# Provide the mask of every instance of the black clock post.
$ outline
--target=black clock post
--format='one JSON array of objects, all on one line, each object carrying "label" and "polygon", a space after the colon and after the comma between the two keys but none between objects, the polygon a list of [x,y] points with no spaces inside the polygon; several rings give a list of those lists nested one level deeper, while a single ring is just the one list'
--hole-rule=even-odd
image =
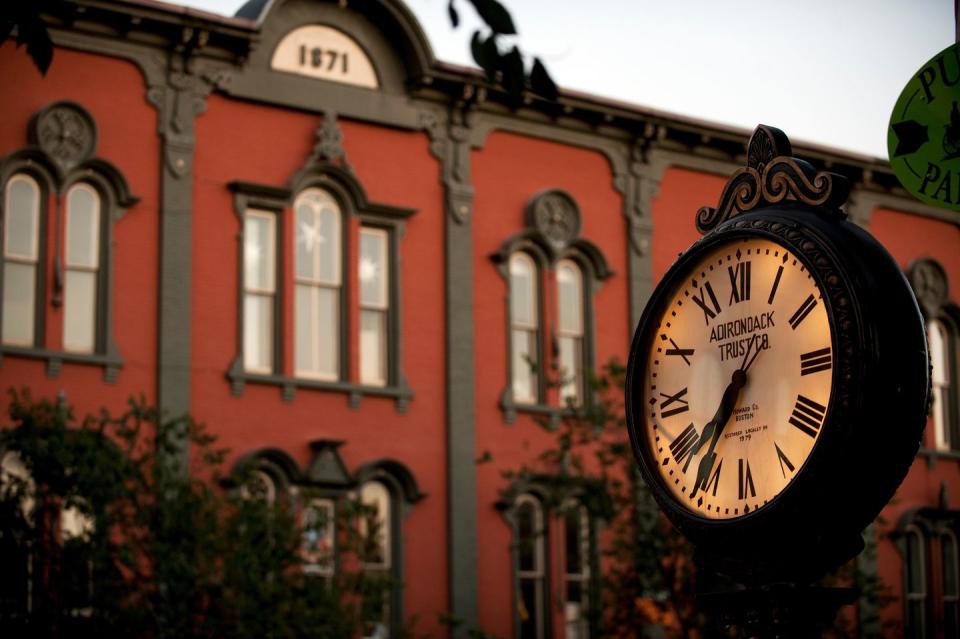
[{"label": "black clock post", "polygon": [[846,180],[793,156],[788,138],[778,129],[760,125],[749,141],[746,166],[731,175],[717,207],[698,210],[695,223],[703,237],[682,254],[656,287],[637,327],[629,357],[625,399],[629,434],[640,471],[667,517],[695,544],[701,607],[744,637],[816,637],[833,622],[840,607],[857,600],[855,587],[821,587],[820,580],[863,550],[862,532],[891,498],[913,462],[925,426],[930,382],[925,332],[917,301],[893,257],[868,233],[848,220],[843,208],[849,189]]}]

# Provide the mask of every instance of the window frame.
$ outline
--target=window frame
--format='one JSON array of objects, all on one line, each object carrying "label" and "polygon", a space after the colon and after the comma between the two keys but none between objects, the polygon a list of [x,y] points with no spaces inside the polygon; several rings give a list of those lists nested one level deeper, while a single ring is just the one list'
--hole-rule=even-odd
[{"label": "window frame", "polygon": [[[534,492],[523,492],[514,499],[511,509],[510,519],[512,527],[511,553],[513,561],[514,596],[513,601],[515,635],[516,639],[523,639],[523,622],[520,607],[524,579],[534,582],[536,610],[533,612],[538,623],[534,630],[536,639],[545,639],[552,636],[551,625],[550,586],[551,582],[548,517],[541,499]],[[532,505],[534,516],[534,561],[537,566],[531,571],[523,571],[520,566],[520,547],[526,541],[520,538],[520,528],[519,509],[525,504]]]},{"label": "window frame", "polygon": [[[565,628],[564,634],[567,639],[588,639],[591,635],[590,621],[591,587],[594,572],[592,548],[593,544],[592,519],[585,505],[576,500],[567,500],[561,510],[561,525],[564,551],[563,556],[563,573],[561,599],[563,603],[563,609]],[[571,510],[576,511],[579,518],[580,571],[576,573],[570,572],[567,552],[568,516]],[[579,582],[581,590],[580,612],[579,618],[571,620],[568,616],[569,592],[568,588],[571,581]]]},{"label": "window frame", "polygon": [[[349,318],[348,304],[350,281],[348,270],[350,229],[348,218],[349,214],[338,197],[327,189],[311,186],[297,192],[291,206],[290,216],[292,248],[289,258],[292,262],[291,299],[291,310],[293,325],[293,360],[290,374],[295,378],[325,382],[339,382],[347,380],[349,376],[349,342],[347,338]],[[337,347],[336,360],[333,374],[299,369],[297,363],[297,286],[307,286],[317,289],[333,290],[338,306],[335,313],[337,325],[334,331],[333,342]],[[336,281],[324,281],[320,278],[308,279],[297,275],[296,269],[297,233],[297,210],[300,203],[307,195],[321,194],[336,203],[337,224],[336,233],[337,247],[333,262],[337,269]]]},{"label": "window frame", "polygon": [[[958,380],[958,341],[960,337],[957,324],[945,308],[927,322],[927,335],[933,374],[931,380],[933,398],[931,408],[934,425],[935,441],[934,446],[937,451],[960,454],[960,380]],[[945,369],[945,382],[941,384],[936,383],[937,361],[936,355],[940,355],[939,362]],[[941,328],[939,340],[940,353],[934,353],[932,333]]]},{"label": "window frame", "polygon": [[[270,374],[276,371],[283,355],[277,325],[281,319],[282,289],[279,285],[283,264],[281,245],[282,239],[278,212],[254,207],[250,207],[245,211],[241,222],[243,229],[241,233],[239,252],[241,270],[241,297],[239,306],[240,318],[240,339],[244,347],[241,352],[245,371],[256,374]],[[272,243],[273,256],[271,267],[273,274],[272,292],[251,289],[246,283],[246,219],[251,216],[271,219],[272,227]],[[246,311],[247,295],[267,295],[271,295],[271,327],[269,343],[271,348],[271,355],[269,365],[259,370],[249,367],[246,361],[247,318]]]},{"label": "window frame", "polygon": [[[104,261],[110,259],[109,250],[105,243],[109,241],[109,234],[105,234],[105,199],[99,189],[88,181],[81,180],[71,184],[65,191],[63,199],[63,281],[62,286],[64,323],[62,333],[63,351],[72,353],[92,355],[103,351],[107,332],[107,319],[104,315],[105,311],[105,288],[109,282]],[[89,351],[69,349],[66,343],[67,317],[68,274],[71,270],[85,272],[94,272],[96,287],[93,314],[93,349]],[[97,227],[93,235],[97,242],[96,252],[97,264],[95,269],[83,266],[73,266],[69,263],[68,254],[69,247],[71,210],[70,197],[73,192],[79,189],[89,190],[95,197]]]},{"label": "window frame", "polygon": [[[508,376],[511,399],[517,406],[536,405],[544,405],[545,387],[545,377],[544,372],[546,360],[543,344],[544,305],[543,300],[543,275],[540,262],[529,249],[518,249],[510,254],[507,263],[508,363]],[[531,269],[531,286],[534,321],[527,324],[521,323],[515,318],[513,266],[516,260],[527,262]],[[528,397],[517,397],[516,382],[514,338],[517,331],[522,331],[528,334],[528,339],[532,336],[534,354],[533,361],[523,364],[531,368],[529,373],[532,381],[532,395]]]},{"label": "window frame", "polygon": [[[131,194],[124,176],[109,162],[95,158],[80,164],[65,175],[50,164],[51,160],[41,151],[27,149],[10,155],[0,160],[0,220],[5,216],[8,182],[15,175],[26,174],[36,180],[40,188],[39,260],[35,320],[34,344],[27,346],[0,343],[0,366],[4,357],[13,356],[45,360],[47,377],[58,378],[64,363],[98,366],[102,368],[104,382],[111,384],[116,382],[124,362],[114,338],[113,326],[114,274],[113,226],[125,216],[126,209],[140,200]],[[77,185],[83,185],[96,192],[100,202],[98,241],[98,255],[97,296],[94,321],[95,347],[92,352],[69,351],[63,343],[64,327],[60,326],[61,344],[59,348],[47,347],[46,304],[58,307],[63,305],[68,194]],[[2,296],[4,258],[0,259],[0,301]],[[49,270],[53,271],[53,287],[47,287]],[[5,238],[0,237],[1,246],[5,245]],[[54,249],[52,256],[49,251],[51,245]],[[49,206],[52,198],[55,206]]]},{"label": "window frame", "polygon": [[[358,379],[362,385],[387,387],[398,374],[392,370],[393,366],[391,351],[399,339],[398,331],[392,330],[396,310],[392,303],[394,290],[400,285],[395,278],[395,249],[391,230],[386,228],[370,224],[361,224],[358,231],[357,272],[358,291],[357,298],[359,308],[357,353],[358,357]],[[383,279],[382,302],[376,303],[364,302],[362,294],[362,244],[364,233],[382,237],[386,275]],[[380,349],[382,377],[375,380],[364,380],[364,368],[363,313],[378,313],[382,319],[383,325]]]},{"label": "window frame", "polygon": [[[241,181],[230,182],[229,187],[234,195],[234,211],[241,224],[238,240],[238,300],[242,297],[243,287],[242,255],[243,239],[242,219],[246,210],[252,208],[274,212],[278,217],[277,236],[284,239],[278,243],[278,315],[275,324],[276,366],[272,373],[254,373],[243,369],[243,310],[238,301],[238,335],[235,359],[226,373],[233,396],[242,396],[247,383],[279,386],[284,401],[293,401],[299,388],[344,393],[351,408],[358,408],[364,396],[393,398],[397,412],[404,412],[413,396],[403,371],[400,319],[401,301],[399,239],[403,234],[406,219],[414,214],[415,210],[368,202],[359,184],[349,171],[330,165],[310,169],[295,179],[292,187],[277,187]],[[301,194],[311,189],[318,189],[327,193],[340,206],[340,274],[339,379],[320,379],[296,374],[294,361],[283,361],[282,354],[288,350],[295,355],[295,335],[284,342],[284,327],[295,322],[294,273],[287,274],[283,262],[295,260],[293,253],[287,255],[286,237],[295,242],[295,203]],[[387,236],[389,272],[387,347],[387,382],[383,386],[360,382],[359,358],[355,373],[351,364],[359,353],[359,315],[354,315],[354,299],[360,300],[356,272],[360,229],[366,227],[381,229]],[[352,325],[353,317],[357,317],[357,326]]]},{"label": "window frame", "polygon": [[[566,383],[561,382],[558,388],[559,399],[562,406],[582,407],[588,396],[587,373],[592,363],[593,344],[587,344],[587,330],[589,325],[592,329],[593,317],[588,307],[593,308],[589,301],[587,288],[588,282],[584,268],[578,261],[568,256],[558,260],[554,270],[556,309],[555,335],[556,367],[563,381],[565,373],[562,363],[562,339],[572,339],[577,347],[574,356],[576,368],[573,372],[572,378]],[[579,332],[562,328],[562,319],[561,272],[562,268],[573,268],[578,279],[576,295],[579,306],[576,314],[580,325]],[[575,392],[572,402],[563,394],[566,387],[572,387]]]},{"label": "window frame", "polygon": [[[7,233],[6,214],[10,207],[10,195],[9,186],[16,179],[23,179],[32,185],[37,199],[35,214],[35,257],[32,263],[35,267],[33,299],[33,334],[31,342],[22,344],[4,342],[0,336],[0,351],[16,351],[22,349],[41,349],[44,342],[45,324],[46,292],[45,288],[47,265],[47,226],[49,191],[48,182],[43,176],[25,167],[18,167],[8,176],[3,176],[0,185],[3,192],[0,198],[0,252],[0,310],[2,310],[6,281],[5,274],[7,262],[23,263],[23,258],[11,260],[7,254]],[[0,323],[4,314],[0,311]]]},{"label": "window frame", "polygon": [[[904,635],[917,639],[927,637],[929,632],[929,572],[927,562],[928,551],[925,534],[918,526],[911,524],[904,531],[903,593],[904,601]],[[919,614],[919,626],[916,630],[907,626],[910,607],[914,601]],[[919,566],[918,591],[911,591],[911,566]],[[912,557],[911,552],[911,536],[916,540],[916,547],[919,552],[919,557]]]}]

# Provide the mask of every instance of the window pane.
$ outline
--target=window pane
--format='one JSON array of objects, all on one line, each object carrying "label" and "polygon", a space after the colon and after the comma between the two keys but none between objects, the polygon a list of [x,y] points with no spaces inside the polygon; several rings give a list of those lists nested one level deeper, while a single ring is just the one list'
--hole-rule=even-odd
[{"label": "window pane", "polygon": [[941,542],[943,557],[943,594],[946,596],[954,596],[958,595],[957,557],[956,538],[950,534],[941,535]]},{"label": "window pane", "polygon": [[5,214],[5,255],[27,258],[37,258],[37,239],[39,219],[39,190],[33,179],[20,175],[12,178],[7,184],[7,204]]},{"label": "window pane", "polygon": [[918,532],[912,531],[908,531],[906,536],[907,550],[907,579],[906,588],[908,594],[919,593],[924,593],[924,556],[922,539]]},{"label": "window pane", "polygon": [[540,579],[520,579],[520,590],[519,613],[521,629],[521,639],[538,639],[542,637],[540,625],[541,617],[539,604],[540,596]]},{"label": "window pane", "polygon": [[949,377],[949,367],[946,352],[945,344],[947,340],[943,323],[937,320],[931,320],[928,324],[928,340],[932,371],[932,382],[936,385],[945,385],[948,381]]},{"label": "window pane", "polygon": [[360,236],[360,259],[359,263],[360,301],[362,305],[383,308],[387,307],[387,283],[388,279],[387,264],[387,236],[385,231],[369,229],[363,229]]},{"label": "window pane", "polygon": [[248,213],[245,217],[244,234],[244,287],[249,290],[258,290],[271,292],[275,290],[275,278],[274,273],[275,265],[274,248],[275,244],[273,215],[260,215]]},{"label": "window pane", "polygon": [[944,602],[944,637],[957,637],[960,630],[960,620],[958,620],[958,605],[957,601]]},{"label": "window pane", "polygon": [[581,339],[573,337],[559,337],[559,364],[562,375],[562,384],[560,390],[561,401],[565,403],[572,400],[575,404],[579,399],[582,377]]},{"label": "window pane", "polygon": [[340,284],[340,213],[335,201],[327,193],[317,190],[305,191],[297,200],[296,207],[295,249],[295,265],[297,277],[332,284]]},{"label": "window pane", "polygon": [[360,381],[365,384],[384,385],[387,379],[386,330],[386,314],[381,311],[362,310],[361,314],[360,351]]},{"label": "window pane", "polygon": [[95,325],[97,292],[97,272],[74,270],[67,269],[65,276],[64,322],[64,348],[69,351],[76,352],[94,352],[96,343],[96,329]]},{"label": "window pane", "polygon": [[540,517],[539,506],[528,496],[518,501],[515,511],[517,542],[518,569],[522,572],[535,573],[539,572],[541,564],[540,552],[542,547],[540,543]]},{"label": "window pane", "polygon": [[303,510],[303,538],[302,543],[304,559],[307,565],[306,569],[310,572],[332,575],[333,569],[334,535],[335,523],[333,501],[323,499],[313,501]]},{"label": "window pane", "polygon": [[514,401],[536,402],[536,388],[537,384],[536,365],[535,331],[522,330],[514,329],[512,333],[512,373]]},{"label": "window pane", "polygon": [[268,295],[244,294],[244,344],[243,348],[244,360],[244,368],[249,371],[264,372],[272,372],[273,366],[273,297]]},{"label": "window pane", "polygon": [[32,345],[34,341],[34,323],[36,284],[36,266],[32,264],[23,264],[8,262],[4,265],[3,308],[2,319],[2,337],[5,344]]},{"label": "window pane", "polygon": [[579,335],[583,334],[582,287],[582,280],[580,270],[573,262],[566,261],[560,263],[557,270],[559,318],[559,330],[564,333]]},{"label": "window pane", "polygon": [[295,369],[298,374],[333,379],[338,378],[339,356],[338,328],[339,324],[339,289],[297,284],[295,292]]},{"label": "window pane", "polygon": [[536,311],[536,283],[535,278],[536,270],[531,259],[523,254],[514,254],[510,259],[510,272],[511,320],[513,324],[533,327],[537,326]]},{"label": "window pane", "polygon": [[100,212],[99,197],[94,189],[86,185],[78,185],[71,188],[68,195],[66,263],[69,266],[81,266],[91,268],[96,268],[99,262],[99,216]]},{"label": "window pane", "polygon": [[583,556],[584,542],[583,535],[584,529],[583,514],[581,508],[572,508],[565,514],[564,521],[565,545],[565,563],[567,575],[580,575],[583,571]]},{"label": "window pane", "polygon": [[360,521],[360,527],[364,542],[363,560],[368,566],[387,567],[391,564],[390,549],[391,524],[390,515],[390,494],[384,485],[375,481],[364,484],[361,490],[361,502],[365,508]]}]

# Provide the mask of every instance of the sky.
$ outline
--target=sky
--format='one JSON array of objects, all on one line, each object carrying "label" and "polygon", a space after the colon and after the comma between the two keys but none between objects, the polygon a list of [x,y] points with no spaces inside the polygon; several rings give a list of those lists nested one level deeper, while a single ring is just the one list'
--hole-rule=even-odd
[{"label": "sky", "polygon": [[[886,159],[887,130],[891,111],[903,87],[924,63],[955,41],[954,0],[501,0],[510,11],[519,32],[516,40],[525,54],[541,57],[558,86],[752,131],[759,122],[781,128],[795,141],[809,142]],[[437,59],[470,66],[469,36],[480,23],[467,0],[453,0],[462,18],[459,28],[453,30],[447,15],[447,0],[406,0],[427,34]],[[232,16],[243,0],[180,0],[180,4]]]}]

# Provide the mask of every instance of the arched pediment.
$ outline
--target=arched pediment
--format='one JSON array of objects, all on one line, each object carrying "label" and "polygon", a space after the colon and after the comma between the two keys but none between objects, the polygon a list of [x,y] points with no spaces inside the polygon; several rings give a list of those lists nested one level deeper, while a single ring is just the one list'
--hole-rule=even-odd
[{"label": "arched pediment", "polygon": [[425,75],[434,62],[433,54],[425,35],[412,13],[399,0],[356,0],[346,4],[332,0],[251,0],[236,13],[238,17],[255,20],[259,29],[259,40],[244,68],[231,81],[227,91],[264,99],[268,101],[303,104],[311,93],[316,94],[318,109],[324,93],[332,91],[340,93],[342,99],[369,99],[370,90],[395,95],[403,95],[409,83]]}]

